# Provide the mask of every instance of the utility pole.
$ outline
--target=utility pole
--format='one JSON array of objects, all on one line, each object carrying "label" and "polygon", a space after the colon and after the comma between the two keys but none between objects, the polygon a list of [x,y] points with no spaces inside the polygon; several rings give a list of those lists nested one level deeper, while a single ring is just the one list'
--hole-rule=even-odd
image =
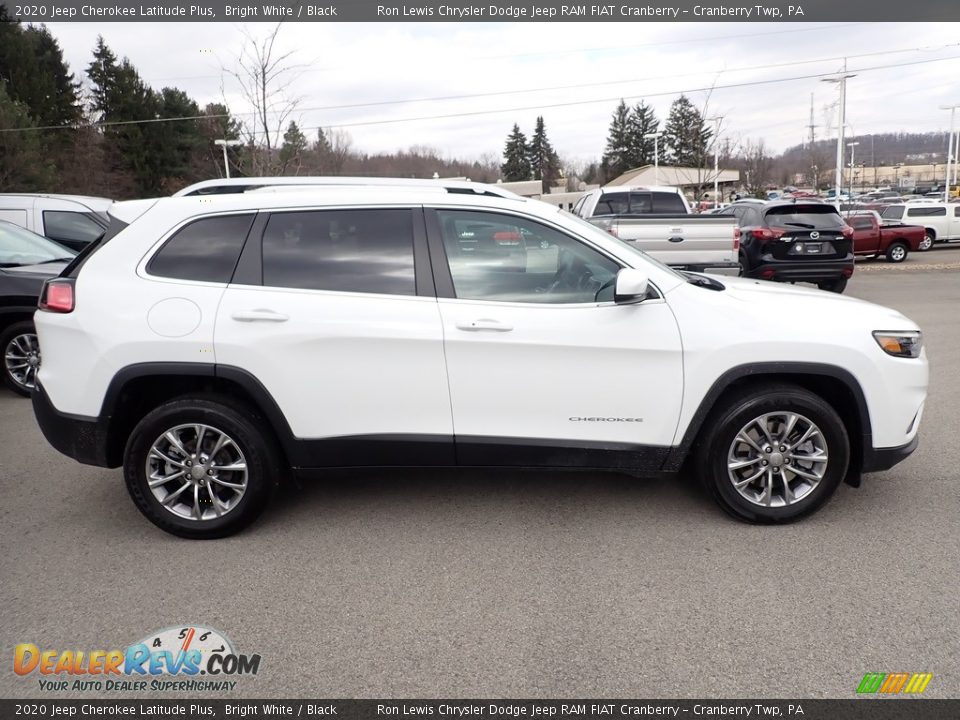
[{"label": "utility pole", "polygon": [[813,171],[813,191],[815,194],[818,190],[818,185],[815,160],[817,155],[815,146],[816,140],[815,128],[817,127],[814,121],[814,93],[811,93],[810,100],[810,122],[808,126],[809,132],[809,149],[811,164]]},{"label": "utility pole", "polygon": [[716,129],[714,135],[714,194],[713,199],[715,208],[719,207],[719,192],[718,188],[719,168],[718,158],[719,148],[719,136],[721,121],[726,116],[718,115],[707,119],[715,121],[716,125]]},{"label": "utility pole", "polygon": [[941,105],[940,109],[945,110],[949,109],[951,113],[950,128],[948,139],[948,146],[947,165],[945,171],[945,175],[946,185],[944,195],[944,202],[950,202],[950,192],[953,185],[956,181],[957,164],[958,160],[957,156],[960,155],[960,137],[954,140],[954,119],[956,110],[960,105],[959,103],[951,106]]},{"label": "utility pole", "polygon": [[857,75],[847,73],[847,59],[844,58],[843,70],[839,75],[833,78],[822,78],[821,81],[834,83],[838,85],[840,98],[838,134],[836,156],[835,185],[835,201],[839,208],[840,200],[840,193],[842,184],[844,145],[844,134],[846,122],[846,80]]},{"label": "utility pole", "polygon": [[855,141],[847,144],[847,147],[851,149],[850,164],[850,194],[852,197],[853,191],[854,165],[855,151],[855,147],[859,145],[859,141]]}]

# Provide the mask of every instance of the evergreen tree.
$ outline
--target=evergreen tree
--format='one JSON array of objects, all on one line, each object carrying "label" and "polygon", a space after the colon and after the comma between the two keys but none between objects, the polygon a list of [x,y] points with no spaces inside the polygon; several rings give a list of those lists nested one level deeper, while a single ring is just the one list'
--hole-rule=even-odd
[{"label": "evergreen tree", "polygon": [[632,168],[631,161],[629,126],[630,110],[623,99],[614,111],[609,129],[606,148],[601,161],[601,167],[603,171],[604,181],[609,181]]},{"label": "evergreen tree", "polygon": [[504,161],[501,165],[501,172],[503,180],[507,182],[530,180],[531,168],[526,137],[520,130],[518,125],[514,124],[513,129],[507,139],[503,155]]},{"label": "evergreen tree", "polygon": [[536,123],[535,130],[528,147],[528,156],[532,173],[534,179],[542,180],[543,192],[548,192],[550,187],[554,186],[562,176],[560,160],[556,152],[547,137],[542,116],[538,116]]},{"label": "evergreen tree", "polygon": [[653,139],[646,139],[646,135],[657,132],[659,124],[653,107],[642,101],[634,106],[629,115],[627,122],[627,136],[629,167],[634,168],[654,164],[655,156],[655,150],[661,150]]},{"label": "evergreen tree", "polygon": [[713,133],[707,127],[701,114],[685,95],[681,95],[671,106],[663,137],[667,160],[676,166],[695,167],[702,167],[707,157],[707,149]]},{"label": "evergreen tree", "polygon": [[298,173],[308,144],[305,136],[295,122],[291,121],[286,130],[283,137],[283,143],[280,150],[280,175],[289,172]]},{"label": "evergreen tree", "polygon": [[[19,132],[0,132],[0,192],[48,191],[53,178],[53,167],[47,158],[40,140],[40,132],[27,130]],[[34,125],[25,105],[12,99],[7,93],[4,82],[0,82],[0,129],[13,128],[28,128]]]}]

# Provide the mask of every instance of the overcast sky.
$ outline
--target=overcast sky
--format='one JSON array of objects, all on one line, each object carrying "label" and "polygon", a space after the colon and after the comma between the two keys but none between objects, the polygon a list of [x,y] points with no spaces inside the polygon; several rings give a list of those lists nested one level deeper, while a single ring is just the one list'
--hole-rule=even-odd
[{"label": "overcast sky", "polygon": [[[544,116],[548,135],[562,158],[593,161],[602,154],[611,114],[621,96],[631,104],[645,98],[664,121],[672,100],[684,90],[701,109],[712,86],[707,115],[723,115],[722,136],[764,141],[776,152],[799,143],[807,136],[812,92],[818,137],[836,136],[836,120],[827,107],[837,99],[836,87],[809,76],[838,72],[845,54],[856,77],[848,83],[848,124],[854,133],[947,130],[950,115],[938,106],[960,102],[960,23],[835,23],[831,24],[691,23],[291,23],[280,28],[278,51],[294,51],[290,63],[302,65],[291,92],[301,100],[296,118],[304,128],[340,127],[350,133],[354,148],[365,152],[388,151],[419,145],[434,148],[446,156],[475,159],[487,153],[499,156],[514,121],[529,135],[539,114]],[[235,67],[247,31],[259,38],[273,27],[264,23],[51,23],[50,28],[59,41],[73,72],[82,77],[99,33],[119,57],[127,56],[153,88],[176,85],[202,104],[224,99],[236,115],[249,111],[233,82],[222,78],[221,66]],[[382,103],[408,101],[348,108],[334,106]],[[480,94],[484,97],[436,99]]]}]

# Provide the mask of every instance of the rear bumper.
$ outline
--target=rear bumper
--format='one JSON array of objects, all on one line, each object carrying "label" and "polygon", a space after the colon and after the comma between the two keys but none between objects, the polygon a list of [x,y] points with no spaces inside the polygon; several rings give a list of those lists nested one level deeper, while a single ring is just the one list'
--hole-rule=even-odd
[{"label": "rear bumper", "polygon": [[810,282],[834,280],[851,276],[854,268],[853,255],[849,259],[841,261],[807,262],[776,261],[768,262],[763,262],[745,274],[749,278]]},{"label": "rear bumper", "polygon": [[918,434],[908,443],[899,447],[885,448],[875,448],[869,447],[864,449],[862,472],[878,472],[888,470],[911,455],[918,446],[919,436]]},{"label": "rear bumper", "polygon": [[40,429],[47,440],[54,448],[63,454],[85,464],[103,467],[116,467],[115,463],[111,464],[108,460],[108,441],[106,424],[98,419],[62,413],[53,406],[42,385],[38,382],[32,394],[33,410]]}]

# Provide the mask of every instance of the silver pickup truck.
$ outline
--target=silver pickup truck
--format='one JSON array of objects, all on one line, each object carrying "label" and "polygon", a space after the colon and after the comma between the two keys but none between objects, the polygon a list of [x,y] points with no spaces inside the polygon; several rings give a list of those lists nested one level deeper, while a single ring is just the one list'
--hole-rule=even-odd
[{"label": "silver pickup truck", "polygon": [[739,273],[739,240],[736,234],[736,219],[731,217],[691,214],[685,198],[677,188],[660,186],[650,187],[623,187],[613,186],[590,191],[583,196],[574,208],[573,212],[611,234],[636,246],[658,260],[670,266],[689,270],[735,275]]}]

